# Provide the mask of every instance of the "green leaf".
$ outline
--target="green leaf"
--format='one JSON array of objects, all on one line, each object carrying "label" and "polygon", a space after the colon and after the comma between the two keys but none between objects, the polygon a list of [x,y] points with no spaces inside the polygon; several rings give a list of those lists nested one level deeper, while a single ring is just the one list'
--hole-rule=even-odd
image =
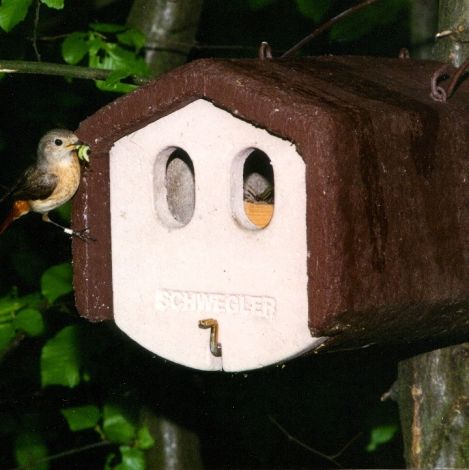
[{"label": "green leaf", "polygon": [[75,32],[66,37],[62,44],[61,50],[64,61],[68,63],[74,65],[80,62],[84,58],[88,51],[87,35],[85,33]]},{"label": "green leaf", "polygon": [[22,302],[16,297],[12,295],[9,295],[4,297],[0,298],[0,322],[7,321],[11,321],[13,313],[18,310],[23,306]]},{"label": "green leaf", "polygon": [[109,441],[121,444],[129,444],[134,439],[136,430],[134,425],[125,413],[120,407],[110,404],[106,404],[103,408],[103,430],[106,437]]},{"label": "green leaf", "polygon": [[398,17],[400,13],[410,6],[408,0],[388,0],[378,2],[362,9],[356,13],[340,21],[334,25],[330,32],[330,39],[338,41],[351,41],[356,39],[369,33],[375,29],[383,25],[393,23]]},{"label": "green leaf", "polygon": [[50,8],[57,9],[63,9],[64,7],[64,0],[41,0],[42,3],[46,5]]},{"label": "green leaf", "polygon": [[92,23],[89,25],[92,30],[102,33],[116,33],[121,32],[127,29],[126,25],[122,25],[107,23]]},{"label": "green leaf", "polygon": [[70,224],[71,216],[71,202],[69,201],[56,209],[55,208],[55,213],[57,213],[61,219],[62,220],[67,224]]},{"label": "green leaf", "polygon": [[144,450],[146,450],[154,446],[155,441],[150,432],[147,426],[143,426],[138,429],[137,434],[136,442],[135,444],[137,448]]},{"label": "green leaf", "polygon": [[121,93],[128,93],[136,89],[138,87],[135,85],[118,82],[113,84],[108,84],[106,81],[98,80],[96,82],[96,87],[102,91]]},{"label": "green leaf", "polygon": [[386,425],[381,425],[376,427],[372,429],[369,443],[366,447],[366,452],[373,452],[381,445],[391,441],[394,436],[398,430],[398,426],[394,424],[390,424]]},{"label": "green leaf", "polygon": [[129,29],[117,35],[117,40],[122,44],[133,47],[138,51],[142,48],[145,44],[146,39],[144,34],[137,30],[133,29]]},{"label": "green leaf", "polygon": [[116,458],[116,454],[112,453],[111,453],[107,455],[104,467],[104,470],[115,470],[113,463],[114,462]]},{"label": "green leaf", "polygon": [[134,90],[137,86],[130,84],[122,83],[119,81],[126,78],[131,74],[127,71],[123,70],[114,70],[105,81],[100,80],[96,81],[97,88],[103,91],[113,92],[117,92],[126,93]]},{"label": "green leaf", "polygon": [[70,263],[63,263],[65,264],[55,265],[45,271],[41,278],[41,291],[44,296],[51,304],[59,297],[69,293],[73,290],[72,283],[72,269]]},{"label": "green leaf", "polygon": [[35,463],[47,457],[48,451],[40,433],[27,432],[19,435],[16,439],[14,447],[16,463],[19,467],[34,470],[47,470],[49,467],[47,462]]},{"label": "green leaf", "polygon": [[50,385],[62,385],[72,388],[76,386],[80,383],[80,373],[82,366],[82,359],[79,344],[80,331],[77,325],[72,325],[64,328],[54,337],[49,340],[44,346],[41,352],[41,381],[43,387]]},{"label": "green leaf", "polygon": [[16,25],[20,22],[23,21],[27,14],[29,8],[33,0],[2,0],[0,7],[0,26],[4,31],[9,32]]},{"label": "green leaf", "polygon": [[311,19],[317,23],[322,20],[326,14],[330,9],[334,2],[333,0],[313,0],[315,1],[307,0],[296,0],[297,7],[299,12],[305,17]]},{"label": "green leaf", "polygon": [[6,323],[8,324],[4,324],[0,325],[0,351],[3,350],[8,347],[11,342],[15,337],[15,332],[14,328],[11,323]]},{"label": "green leaf", "polygon": [[115,70],[111,72],[107,79],[105,81],[106,85],[112,86],[113,85],[128,77],[130,74],[128,71],[120,69],[121,70]]},{"label": "green leaf", "polygon": [[[146,76],[150,76],[150,70],[143,57],[139,56],[136,51],[131,51],[115,43],[105,41],[96,33],[91,32],[89,36],[88,45],[89,58],[88,65],[95,68],[100,68],[115,71],[105,80],[96,80],[96,86],[101,90],[115,92],[126,93],[134,90],[137,86],[127,83],[122,83],[122,80],[131,75]],[[123,41],[133,42],[133,44],[137,49],[144,40],[143,35],[134,30],[126,30],[127,35],[119,35]]]},{"label": "green leaf", "polygon": [[148,67],[142,57],[138,57],[135,53],[125,49],[116,44],[108,43],[106,49],[107,55],[104,59],[103,63],[104,67],[109,69],[126,71],[128,74],[143,75],[141,76],[148,74]]},{"label": "green leaf", "polygon": [[38,336],[43,333],[45,328],[43,318],[41,313],[39,310],[32,308],[25,308],[18,313],[15,318],[13,323],[15,328],[23,331],[30,336]]},{"label": "green leaf", "polygon": [[250,9],[255,11],[258,10],[265,8],[273,3],[274,3],[275,0],[250,0],[248,1]]},{"label": "green leaf", "polygon": [[89,60],[97,61],[96,63],[89,63],[89,67],[98,67],[97,63],[99,63],[99,57],[96,55],[102,50],[106,50],[107,44],[104,40],[97,36],[96,34],[90,33],[88,42],[89,56],[90,56]]},{"label": "green leaf", "polygon": [[132,448],[128,446],[122,446],[118,449],[120,449],[122,460],[122,462],[115,467],[115,470],[145,470],[145,456],[143,451],[136,448]]},{"label": "green leaf", "polygon": [[94,428],[97,424],[100,418],[100,412],[98,407],[93,405],[83,405],[85,406],[74,407],[62,409],[61,412],[67,421],[68,424],[71,431],[80,431],[86,429]]}]

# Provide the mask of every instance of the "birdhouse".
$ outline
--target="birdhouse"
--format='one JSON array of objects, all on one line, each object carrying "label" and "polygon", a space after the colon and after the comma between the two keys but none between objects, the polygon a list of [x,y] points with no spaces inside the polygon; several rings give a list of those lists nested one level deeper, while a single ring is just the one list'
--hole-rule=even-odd
[{"label": "birdhouse", "polygon": [[174,362],[198,369],[236,371],[252,369],[283,361],[319,347],[363,347],[373,343],[405,342],[469,331],[469,215],[468,211],[469,87],[463,83],[455,98],[443,104],[430,99],[430,78],[438,62],[356,57],[322,57],[290,60],[199,60],[177,69],[102,108],[82,122],[76,134],[91,146],[92,158],[74,202],[73,224],[76,229],[89,228],[93,241],[73,240],[75,297],[80,314],[92,321],[113,319],[121,330],[148,350]]}]

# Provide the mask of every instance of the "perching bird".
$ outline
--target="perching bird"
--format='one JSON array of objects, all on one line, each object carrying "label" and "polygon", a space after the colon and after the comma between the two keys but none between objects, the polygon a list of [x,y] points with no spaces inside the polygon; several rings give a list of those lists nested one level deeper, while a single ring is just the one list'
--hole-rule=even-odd
[{"label": "perching bird", "polygon": [[85,239],[90,238],[85,235],[86,230],[78,232],[58,224],[49,219],[48,212],[59,207],[72,198],[78,187],[80,180],[80,165],[79,160],[89,161],[87,148],[72,131],[61,129],[55,129],[50,131],[41,138],[38,146],[36,163],[28,168],[15,184],[0,201],[0,230],[0,234],[4,232],[12,222],[31,211],[42,214],[42,219],[63,229],[65,233]]}]

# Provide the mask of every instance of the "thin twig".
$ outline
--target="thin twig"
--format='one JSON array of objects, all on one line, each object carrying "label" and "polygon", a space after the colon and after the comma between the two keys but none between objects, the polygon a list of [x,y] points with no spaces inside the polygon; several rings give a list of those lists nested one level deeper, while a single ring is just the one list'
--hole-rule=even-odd
[{"label": "thin twig", "polygon": [[[105,80],[112,72],[113,70],[92,68],[69,65],[44,62],[25,61],[3,60],[0,59],[0,73],[15,73],[36,74],[60,76],[70,78],[74,78],[98,80]],[[149,79],[133,75],[130,79],[134,84],[141,85],[147,83]]]},{"label": "thin twig", "polygon": [[[32,462],[35,465],[42,463],[48,462],[62,458],[67,457],[90,450],[111,445],[114,444],[108,441],[100,441],[77,448],[72,449],[59,453],[42,458]],[[25,466],[16,467],[10,470],[23,470],[32,468],[30,464]]]},{"label": "thin twig", "polygon": [[[235,50],[256,51],[258,47],[238,44],[208,44],[196,42],[176,42],[168,41],[166,42],[162,42],[157,45],[155,44],[147,44],[142,48],[146,50],[165,51],[169,51],[173,50],[177,52],[184,52],[188,49],[203,50]],[[41,36],[37,37],[37,41],[51,42],[65,38],[70,35],[68,34],[61,34],[49,36]],[[27,40],[33,41],[34,37],[28,37]]]},{"label": "thin twig", "polygon": [[359,432],[346,443],[337,453],[332,456],[332,458],[336,459],[340,457],[357,439],[363,435],[363,433],[361,432]]},{"label": "thin twig", "polygon": [[309,446],[292,435],[282,426],[278,422],[276,419],[271,416],[269,416],[270,421],[290,440],[294,442],[305,449],[334,464],[338,468],[343,468],[341,464],[334,458],[337,456],[330,456]]},{"label": "thin twig", "polygon": [[355,13],[361,9],[370,5],[376,2],[378,0],[365,0],[340,13],[336,16],[330,19],[323,23],[310,34],[304,38],[283,54],[280,58],[285,58],[290,56],[299,50],[306,44],[321,34],[325,31],[331,28],[334,24],[343,19]]},{"label": "thin twig", "polygon": [[237,50],[254,51],[258,48],[251,46],[240,45],[218,44],[213,45],[209,44],[204,44],[196,42],[186,42],[188,43],[180,42],[162,42],[158,44],[146,44],[144,47],[145,50],[151,50],[160,51],[175,50],[176,52],[180,51],[184,51],[188,49],[203,50]]},{"label": "thin twig", "polygon": [[[41,36],[37,37],[37,40],[40,41],[55,41],[60,39],[64,39],[70,35],[69,33],[65,33],[56,35],[48,36]],[[34,38],[28,37],[25,39],[32,40]]]},{"label": "thin twig", "polygon": [[35,15],[34,19],[33,34],[32,44],[37,60],[37,61],[41,61],[41,57],[38,49],[37,42],[37,37],[38,27],[40,15],[40,8],[41,4],[40,0],[37,0],[36,3]]}]

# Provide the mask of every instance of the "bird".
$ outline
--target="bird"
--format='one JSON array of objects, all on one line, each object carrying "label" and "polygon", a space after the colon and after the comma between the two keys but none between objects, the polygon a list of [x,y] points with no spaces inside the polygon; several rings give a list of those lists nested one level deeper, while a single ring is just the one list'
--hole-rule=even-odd
[{"label": "bird", "polygon": [[4,232],[15,220],[31,212],[42,214],[42,220],[63,229],[66,234],[83,239],[89,239],[88,229],[76,231],[52,221],[49,217],[48,213],[62,205],[73,197],[78,188],[80,180],[80,160],[89,162],[89,147],[81,142],[73,132],[65,129],[53,129],[45,134],[38,143],[36,163],[27,168],[10,190],[0,199],[0,222],[0,234]]}]

